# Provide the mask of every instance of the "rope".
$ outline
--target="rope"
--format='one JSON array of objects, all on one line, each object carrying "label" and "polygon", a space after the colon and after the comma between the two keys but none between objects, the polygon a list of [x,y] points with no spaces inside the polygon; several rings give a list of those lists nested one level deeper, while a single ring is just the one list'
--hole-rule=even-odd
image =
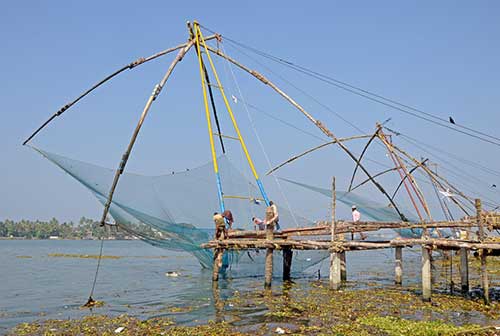
[{"label": "rope", "polygon": [[[500,138],[485,133],[464,125],[453,123],[454,127],[449,125],[449,121],[443,118],[405,104],[370,91],[339,80],[335,78],[309,69],[284,59],[267,53],[239,42],[224,35],[224,39],[232,43],[248,50],[256,54],[287,67],[333,86],[375,102],[434,124],[477,139],[500,147]],[[214,32],[203,26],[202,26],[206,31]]]},{"label": "rope", "polygon": [[[257,131],[254,120],[252,117],[250,112],[246,104],[244,103],[244,107],[246,112],[249,119],[252,130],[256,137],[269,167],[269,169],[272,169],[272,165],[269,157],[266,151],[260,136]],[[296,227],[300,226],[299,225],[294,213],[292,212],[290,204],[285,194],[277,177],[273,173],[273,177],[281,195],[285,201],[288,210],[291,215]],[[229,68],[234,83],[236,87],[240,97],[242,97],[244,102],[245,102],[241,89],[238,83],[235,75],[231,65],[227,59],[225,59],[227,68]],[[226,53],[223,45],[221,43],[221,48],[225,54]]]},{"label": "rope", "polygon": [[104,234],[103,234],[100,239],[100,250],[98,258],[98,260],[94,277],[93,282],[88,300],[85,304],[84,307],[92,307],[97,302],[93,299],[92,295],[93,296],[97,280],[101,262],[102,258],[103,247],[104,239]]}]

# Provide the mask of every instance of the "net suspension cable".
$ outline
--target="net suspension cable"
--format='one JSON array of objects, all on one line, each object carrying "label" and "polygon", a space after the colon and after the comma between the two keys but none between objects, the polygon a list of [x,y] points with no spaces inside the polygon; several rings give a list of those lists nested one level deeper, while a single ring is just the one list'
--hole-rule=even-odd
[{"label": "net suspension cable", "polygon": [[[418,118],[463,134],[500,147],[500,138],[472,128],[464,125],[455,123],[454,127],[450,126],[449,121],[443,118],[389,98],[373,92],[334,78],[334,77],[317,72],[284,59],[259,50],[223,35],[225,40],[248,50],[254,53],[304,74],[322,81],[334,86],[383,105]],[[202,26],[206,30],[213,33],[212,29]]]}]

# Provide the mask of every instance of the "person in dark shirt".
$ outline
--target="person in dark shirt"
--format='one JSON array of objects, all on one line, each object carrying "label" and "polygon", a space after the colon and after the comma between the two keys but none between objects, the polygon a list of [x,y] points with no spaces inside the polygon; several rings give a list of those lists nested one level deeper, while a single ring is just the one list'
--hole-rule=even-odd
[{"label": "person in dark shirt", "polygon": [[228,224],[229,228],[227,229],[231,230],[232,229],[232,225],[234,221],[234,219],[231,211],[229,210],[225,210],[222,214],[222,215],[226,220]]}]

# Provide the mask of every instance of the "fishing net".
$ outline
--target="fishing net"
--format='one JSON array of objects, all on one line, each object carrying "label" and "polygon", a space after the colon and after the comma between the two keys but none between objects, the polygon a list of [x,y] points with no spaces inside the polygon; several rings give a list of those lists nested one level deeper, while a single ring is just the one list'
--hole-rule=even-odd
[{"label": "fishing net", "polygon": [[[202,266],[206,268],[212,267],[212,251],[200,247],[201,243],[206,243],[213,238],[214,232],[213,213],[219,209],[212,161],[199,167],[180,172],[156,176],[147,176],[125,172],[121,177],[110,208],[110,213],[118,227],[152,245],[165,249],[188,252],[195,256]],[[259,201],[260,193],[256,185],[245,178],[225,155],[218,157],[219,169],[224,187],[225,208],[231,210],[235,221],[232,227],[238,229],[253,230],[252,216],[263,218],[266,206],[263,201]],[[78,181],[91,191],[103,205],[106,201],[115,171],[110,169],[91,164],[32,147],[37,151]],[[263,254],[256,251],[245,253],[234,252],[226,254],[224,262],[227,266],[250,263],[263,265]],[[328,256],[325,252],[300,253],[294,261],[294,271],[301,271],[319,262]],[[279,207],[280,223],[290,223],[295,222],[300,226],[311,226],[312,222],[302,217],[295,215],[293,220],[290,212]],[[281,263],[276,261],[276,268],[280,267]]]},{"label": "fishing net", "polygon": [[[195,256],[203,267],[211,268],[213,255],[211,250],[204,249],[199,246],[212,239],[214,234],[213,213],[219,209],[216,185],[211,161],[201,166],[184,171],[155,176],[148,176],[125,172],[121,177],[113,198],[109,213],[119,228],[154,246],[171,250],[188,252]],[[260,194],[258,187],[247,179],[232,163],[226,155],[221,155],[218,160],[224,192],[225,208],[232,211],[235,221],[232,228],[248,230],[253,230],[252,217],[264,217],[266,204],[259,200]],[[101,203],[105,204],[114,175],[116,170],[101,167],[32,147],[37,151],[78,181],[91,191]],[[338,200],[348,205],[357,204],[361,213],[374,220],[399,221],[399,216],[392,208],[375,203],[351,192],[337,192]],[[225,266],[253,264],[262,266],[264,254],[257,251],[226,253],[224,261]],[[294,272],[300,272],[319,263],[329,255],[326,251],[305,251],[294,255]],[[298,227],[315,225],[312,221],[279,207],[280,223],[295,223]],[[330,197],[331,191],[288,180],[286,181]],[[278,261],[275,267],[280,268],[282,263]],[[247,271],[256,272],[245,265]],[[282,254],[276,253],[279,259]]]}]

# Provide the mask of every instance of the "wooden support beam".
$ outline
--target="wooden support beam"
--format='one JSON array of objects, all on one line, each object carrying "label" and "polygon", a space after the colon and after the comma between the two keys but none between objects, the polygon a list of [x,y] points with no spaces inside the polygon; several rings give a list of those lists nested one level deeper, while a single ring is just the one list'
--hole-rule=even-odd
[{"label": "wooden support beam", "polygon": [[461,286],[461,290],[463,294],[467,294],[469,291],[469,276],[468,257],[468,253],[469,253],[467,248],[460,248],[460,268]]},{"label": "wooden support beam", "polygon": [[293,255],[293,251],[289,248],[284,248],[283,251],[283,281],[287,281],[291,280],[291,270]]},{"label": "wooden support beam", "polygon": [[346,257],[346,253],[347,252],[343,251],[341,253],[340,251],[341,273],[341,281],[347,281],[347,272]]},{"label": "wooden support beam", "polygon": [[402,252],[403,247],[396,247],[395,250],[395,284],[397,285],[401,285],[402,283],[402,275],[403,271],[402,262],[403,257]]},{"label": "wooden support beam", "polygon": [[[270,288],[271,286],[273,274],[273,252],[274,248],[270,247],[266,248],[265,267],[265,279],[264,288]],[[266,226],[266,242],[272,242],[273,238],[273,234],[274,228],[275,223],[268,223]],[[274,217],[274,212],[270,206],[266,209],[266,221],[273,217]]]},{"label": "wooden support beam", "polygon": [[486,250],[480,250],[481,270],[481,283],[483,290],[483,295],[484,303],[487,305],[491,304],[490,303],[489,288],[489,282],[487,268],[487,263],[486,261],[487,257],[485,251]]},{"label": "wooden support beam", "polygon": [[421,249],[422,253],[422,270],[421,274],[422,286],[422,299],[425,301],[431,301],[431,292],[432,288],[431,279],[431,250],[427,245],[422,245]]},{"label": "wooden support beam", "polygon": [[341,253],[339,252],[332,252],[330,255],[330,262],[329,277],[330,287],[335,290],[338,290],[341,286],[342,279],[341,272]]},{"label": "wooden support beam", "polygon": [[[479,252],[480,256],[481,266],[481,285],[483,289],[483,295],[484,303],[488,305],[490,304],[489,289],[489,283],[487,269],[487,255],[485,250],[481,249]],[[480,199],[475,199],[476,217],[477,224],[479,229],[478,232],[478,237],[480,242],[483,242],[485,238],[484,223],[482,212],[482,207]]]},{"label": "wooden support beam", "polygon": [[212,281],[216,282],[217,280],[218,282],[219,272],[222,265],[222,261],[224,250],[225,249],[220,248],[216,248],[214,251],[214,257],[213,268]]}]

